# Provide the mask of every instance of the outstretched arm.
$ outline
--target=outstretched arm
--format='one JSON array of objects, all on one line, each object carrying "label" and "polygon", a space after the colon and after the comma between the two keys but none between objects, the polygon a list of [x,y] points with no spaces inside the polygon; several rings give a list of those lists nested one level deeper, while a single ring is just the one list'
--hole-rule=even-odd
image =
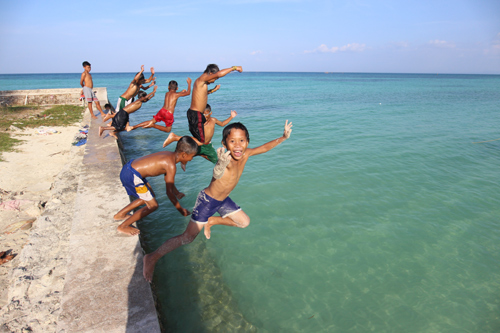
[{"label": "outstretched arm", "polygon": [[249,153],[249,157],[250,156],[261,154],[267,152],[280,144],[290,137],[290,135],[292,131],[291,126],[292,128],[292,122],[288,123],[288,120],[286,120],[283,136],[280,137],[256,148],[251,148],[247,149],[247,151]]},{"label": "outstretched arm", "polygon": [[151,67],[151,76],[147,79],[144,81],[147,83],[152,82],[150,81],[155,80],[154,73],[154,69],[155,68]]},{"label": "outstretched arm", "polygon": [[209,74],[207,77],[207,81],[209,81],[215,78],[216,79],[220,78],[224,76],[233,71],[243,72],[241,71],[243,71],[241,66],[233,66],[230,68],[224,69],[212,74]]},{"label": "outstretched arm", "polygon": [[132,82],[136,84],[137,84],[141,75],[144,71],[144,65],[141,65],[141,69],[140,72],[137,73]]},{"label": "outstretched arm", "polygon": [[226,126],[235,116],[236,118],[237,112],[233,110],[231,110],[231,116],[222,122],[215,118],[214,118],[217,125],[222,126]]},{"label": "outstretched arm", "polygon": [[149,85],[146,87],[144,87],[141,83],[140,88],[141,89],[146,90],[155,85],[156,81],[154,80],[157,78],[153,78],[153,82]]},{"label": "outstretched arm", "polygon": [[192,80],[189,78],[187,78],[188,89],[186,90],[184,89],[176,94],[178,94],[178,97],[184,97],[190,95],[191,91],[191,84]]},{"label": "outstretched arm", "polygon": [[138,99],[140,100],[143,99],[143,102],[147,102],[148,101],[153,97],[154,97],[156,91],[158,86],[155,86],[152,92],[146,96],[142,98]]}]

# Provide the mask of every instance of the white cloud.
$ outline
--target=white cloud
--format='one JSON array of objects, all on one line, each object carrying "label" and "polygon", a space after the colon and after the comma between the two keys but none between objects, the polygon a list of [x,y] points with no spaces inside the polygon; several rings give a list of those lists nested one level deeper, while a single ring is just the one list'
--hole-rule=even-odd
[{"label": "white cloud", "polygon": [[262,51],[258,50],[257,51],[253,51],[249,54],[253,55],[262,54]]},{"label": "white cloud", "polygon": [[455,48],[456,45],[452,42],[448,42],[443,40],[439,40],[435,39],[437,40],[432,40],[428,42],[428,44],[435,47],[448,48]]},{"label": "white cloud", "polygon": [[304,53],[331,53],[351,51],[354,52],[361,52],[365,50],[367,45],[363,44],[353,43],[352,44],[348,44],[340,47],[335,46],[330,48],[328,48],[326,44],[321,44],[320,46],[313,50],[305,50]]}]

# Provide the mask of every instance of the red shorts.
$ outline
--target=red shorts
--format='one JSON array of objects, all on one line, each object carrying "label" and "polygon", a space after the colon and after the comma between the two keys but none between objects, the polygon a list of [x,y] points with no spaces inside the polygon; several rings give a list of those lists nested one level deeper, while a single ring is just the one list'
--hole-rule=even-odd
[{"label": "red shorts", "polygon": [[162,121],[165,123],[166,127],[171,127],[174,122],[174,118],[173,114],[169,111],[163,108],[154,116],[153,117],[156,122]]}]

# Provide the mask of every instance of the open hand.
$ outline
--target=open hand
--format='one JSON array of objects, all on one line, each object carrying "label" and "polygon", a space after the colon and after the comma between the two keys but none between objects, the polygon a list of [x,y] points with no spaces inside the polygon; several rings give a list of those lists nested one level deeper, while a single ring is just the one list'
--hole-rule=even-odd
[{"label": "open hand", "polygon": [[154,73],[154,69],[152,66],[150,69],[152,75],[154,76],[155,72]]},{"label": "open hand", "polygon": [[233,118],[237,116],[237,112],[233,110],[231,110],[231,117]]},{"label": "open hand", "polygon": [[283,136],[287,139],[289,138],[292,131],[291,126],[292,128],[292,122],[288,123],[288,120],[286,120],[284,131],[284,132]]}]

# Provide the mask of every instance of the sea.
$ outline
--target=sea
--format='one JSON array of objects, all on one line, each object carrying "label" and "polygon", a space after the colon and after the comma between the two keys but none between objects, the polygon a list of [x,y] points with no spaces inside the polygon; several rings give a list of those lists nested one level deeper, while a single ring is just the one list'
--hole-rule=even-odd
[{"label": "sea", "polygon": [[[294,124],[290,138],[269,152],[250,158],[240,180],[230,197],[250,216],[251,224],[245,229],[223,226],[213,226],[210,241],[201,234],[192,242],[166,255],[158,262],[152,285],[165,332],[500,332],[500,75],[486,75],[347,73],[304,73],[234,72],[216,81],[222,88],[207,98],[216,119],[225,120],[233,109],[239,114],[232,122],[242,122],[250,131],[250,147],[256,147],[282,136],[286,119]],[[190,219],[180,215],[166,196],[164,180],[162,176],[150,179],[161,207],[138,224],[145,253],[152,252],[166,240],[184,231]],[[0,90],[79,87],[80,73],[0,75]],[[183,207],[192,210],[197,195],[211,180],[213,164],[196,156],[187,166],[186,173],[177,168],[176,187],[187,196],[180,201]],[[160,151],[167,134],[153,128],[121,133],[127,160]],[[130,116],[131,125],[150,119],[161,108],[169,80],[177,80],[180,89],[186,89],[188,76],[194,81],[201,73],[156,73],[158,89],[155,97]],[[93,73],[94,87],[107,87],[110,102],[116,106],[117,99],[127,88],[135,73]],[[186,113],[190,103],[190,96],[178,100],[172,132],[189,136]],[[222,128],[217,126],[213,140],[214,147],[220,147]],[[165,149],[173,151],[175,144]]]}]

